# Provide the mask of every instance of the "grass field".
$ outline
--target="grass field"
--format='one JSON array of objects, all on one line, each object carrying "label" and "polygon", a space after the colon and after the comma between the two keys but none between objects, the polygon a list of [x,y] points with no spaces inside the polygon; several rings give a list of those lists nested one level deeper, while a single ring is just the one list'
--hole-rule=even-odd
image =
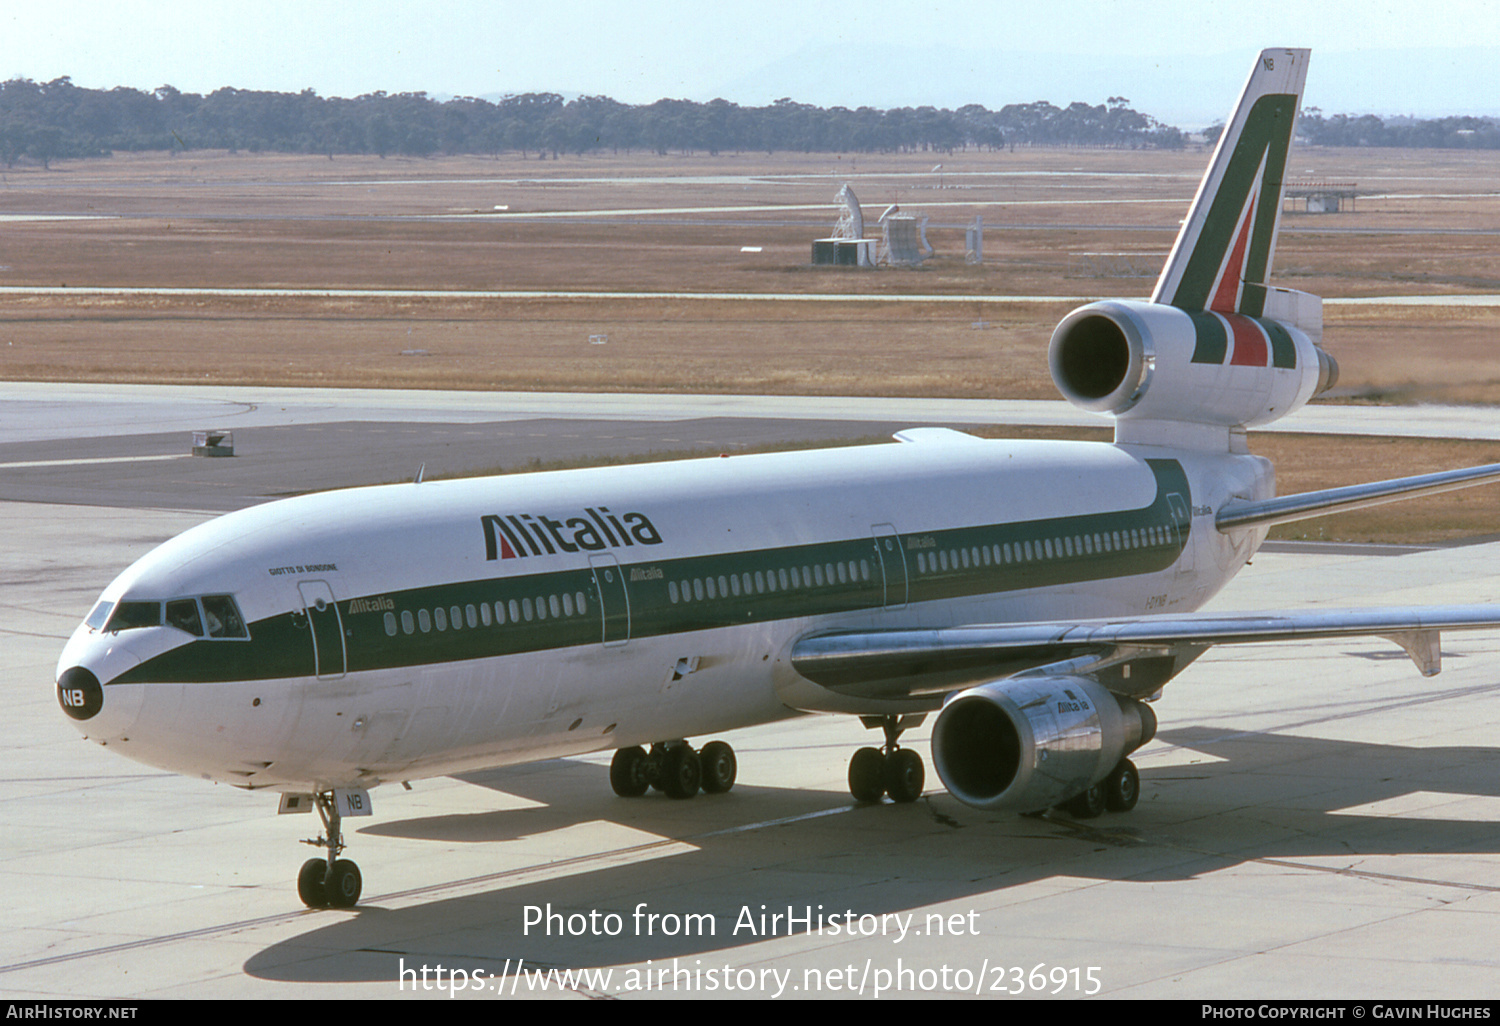
[{"label": "grass field", "polygon": [[[1209,156],[1205,150],[1174,153],[1043,149],[996,153],[890,155],[609,155],[551,161],[468,158],[413,160],[194,153],[131,155],[0,174],[0,286],[607,291],[831,295],[1062,296],[1034,302],[812,302],[802,299],[261,297],[0,293],[0,376],[8,379],[490,389],[607,390],[1055,398],[1044,355],[1052,328],[1077,299],[1148,294],[1152,278],[1097,277],[1098,254],[1130,254],[1137,266],[1159,267]],[[1500,292],[1500,153],[1294,149],[1289,177],[1357,182],[1356,211],[1331,215],[1285,214],[1276,281],[1330,298]],[[1338,396],[1346,401],[1500,403],[1500,308],[1329,304],[1324,341],[1342,367]],[[889,203],[928,217],[935,257],[921,268],[857,271],[810,268],[810,243],[834,225],[833,195],[846,180],[861,197],[869,225]],[[1315,463],[1288,452],[1280,490],[1433,469],[1431,449],[1360,450],[1364,442],[1320,446],[1278,438],[1273,444],[1347,452],[1304,483],[1296,476]],[[986,221],[984,266],[965,264],[963,227],[977,214]],[[1441,511],[1427,528],[1399,527],[1404,537],[1448,537],[1449,499],[1410,504]],[[1352,537],[1380,533],[1354,518],[1317,525]],[[1462,535],[1492,529],[1466,519]]]}]

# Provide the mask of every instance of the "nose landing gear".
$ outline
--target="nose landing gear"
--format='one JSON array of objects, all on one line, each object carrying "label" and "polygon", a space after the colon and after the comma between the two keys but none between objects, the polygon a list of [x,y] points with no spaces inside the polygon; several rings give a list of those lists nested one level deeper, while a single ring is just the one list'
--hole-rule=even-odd
[{"label": "nose landing gear", "polygon": [[351,908],[358,902],[362,888],[362,877],[354,861],[337,858],[346,846],[342,843],[341,818],[333,792],[318,792],[314,797],[314,804],[323,823],[325,834],[315,839],[304,839],[302,843],[327,849],[327,857],[310,859],[301,866],[297,883],[299,896],[309,908]]}]

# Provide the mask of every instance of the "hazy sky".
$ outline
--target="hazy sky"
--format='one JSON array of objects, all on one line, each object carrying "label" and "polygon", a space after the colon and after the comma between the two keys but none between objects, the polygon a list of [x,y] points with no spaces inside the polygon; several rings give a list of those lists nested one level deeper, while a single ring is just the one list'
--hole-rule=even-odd
[{"label": "hazy sky", "polygon": [[[132,0],[0,0],[0,76],[46,81],[65,75],[90,88],[172,86],[204,93],[223,86],[350,96],[376,91],[478,96],[530,91],[602,93],[635,104],[667,96],[757,104],[785,95],[820,105],[1001,104],[1033,100],[1103,102],[1099,89],[1118,90],[1142,110],[1178,101],[1182,113],[1199,109],[1187,94],[1206,93],[1203,110],[1225,111],[1257,51],[1266,46],[1308,46],[1315,50],[1307,102],[1329,111],[1458,112],[1486,106],[1500,114],[1500,73],[1491,69],[1481,84],[1460,60],[1447,82],[1391,57],[1384,71],[1334,71],[1360,66],[1346,58],[1400,48],[1500,47],[1500,3],[1495,0],[1319,0],[1212,3],[1201,0],[1053,0],[1043,3],[990,0],[784,0],[608,2],[589,0],[427,0],[423,2]],[[1399,91],[1382,92],[1399,75]]]}]

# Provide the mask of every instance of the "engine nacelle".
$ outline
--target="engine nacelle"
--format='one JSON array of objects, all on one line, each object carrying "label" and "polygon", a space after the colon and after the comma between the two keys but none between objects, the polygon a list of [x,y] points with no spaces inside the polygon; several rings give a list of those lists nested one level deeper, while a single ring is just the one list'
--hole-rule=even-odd
[{"label": "engine nacelle", "polygon": [[1082,409],[1134,419],[1186,422],[1247,428],[1271,422],[1297,409],[1337,381],[1337,364],[1302,329],[1277,319],[1202,311],[1188,311],[1167,305],[1133,301],[1101,301],[1074,310],[1055,328],[1048,353],[1053,380],[1064,396]]},{"label": "engine nacelle", "polygon": [[930,738],[935,767],[947,790],[963,803],[985,810],[1037,811],[1059,804],[1103,780],[1125,756],[1154,737],[1157,719],[1149,707],[1133,699],[1116,695],[1090,679],[1075,677],[1012,678],[972,688],[950,698],[939,715]]}]

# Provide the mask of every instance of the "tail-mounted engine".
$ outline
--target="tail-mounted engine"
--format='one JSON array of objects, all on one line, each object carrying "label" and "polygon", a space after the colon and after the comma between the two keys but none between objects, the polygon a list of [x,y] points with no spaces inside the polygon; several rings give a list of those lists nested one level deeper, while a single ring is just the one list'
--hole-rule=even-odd
[{"label": "tail-mounted engine", "polygon": [[984,810],[1028,812],[1042,810],[1066,801],[1104,779],[1124,757],[1154,737],[1157,719],[1149,707],[1133,699],[1113,694],[1091,679],[1076,677],[1011,678],[962,691],[947,701],[931,734],[932,753],[939,776],[950,793],[967,804]]},{"label": "tail-mounted engine", "polygon": [[1271,422],[1295,410],[1337,381],[1337,364],[1301,327],[1278,319],[1182,309],[1167,305],[1134,301],[1102,301],[1073,310],[1054,330],[1048,354],[1053,381],[1065,397],[1084,410],[1141,420],[1186,422],[1246,428]]}]

